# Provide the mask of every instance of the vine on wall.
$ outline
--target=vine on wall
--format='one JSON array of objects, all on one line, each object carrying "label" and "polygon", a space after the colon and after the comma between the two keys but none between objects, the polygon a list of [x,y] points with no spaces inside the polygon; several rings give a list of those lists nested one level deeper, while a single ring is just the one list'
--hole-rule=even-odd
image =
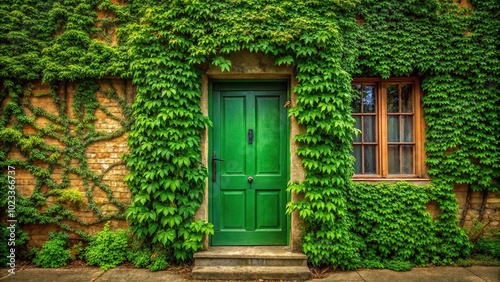
[{"label": "vine on wall", "polygon": [[[1,161],[3,168],[9,165],[28,172],[37,179],[32,192],[27,198],[17,194],[16,210],[19,224],[35,223],[40,224],[53,223],[64,229],[77,232],[84,237],[88,236],[80,227],[93,225],[111,219],[124,219],[123,213],[126,207],[115,198],[111,189],[103,180],[104,176],[119,163],[113,164],[101,173],[94,172],[89,167],[85,153],[87,148],[97,142],[111,139],[123,135],[130,127],[129,92],[125,80],[121,92],[126,94],[121,98],[110,81],[102,78],[106,75],[124,75],[128,64],[123,48],[111,46],[102,40],[106,27],[114,23],[114,17],[108,17],[108,25],[98,24],[97,9],[107,7],[100,1],[57,1],[8,0],[0,2],[0,56],[1,100],[2,105],[0,124]],[[34,106],[31,102],[32,81],[41,79],[50,84],[50,89],[39,97],[49,97],[56,109],[53,113],[43,106]],[[96,110],[103,111],[107,117],[119,123],[122,128],[109,132],[102,132],[95,129],[93,124],[96,119]],[[103,191],[117,211],[105,215],[93,197],[93,192],[96,188]],[[97,91],[105,94],[109,100],[116,101],[124,117],[117,117],[96,100]],[[86,208],[95,215],[95,220],[88,221],[77,217],[67,204],[81,205],[84,198],[88,204]],[[67,104],[69,83],[78,85],[72,105]],[[82,180],[82,187],[70,187],[70,173]],[[16,149],[23,155],[18,159],[7,159],[9,152]],[[95,78],[100,78],[108,90],[101,89]],[[7,175],[2,175],[2,189],[6,188]],[[43,126],[37,123],[37,119],[47,119],[47,124]],[[45,140],[56,140],[59,145],[48,144]],[[77,196],[79,189],[85,191],[85,197]],[[49,196],[55,196],[54,203],[46,202]],[[55,180],[53,175],[55,171],[63,171]],[[26,133],[25,128],[32,128],[36,133]],[[6,198],[2,197],[1,205],[6,206]],[[76,113],[71,117],[70,112]]]},{"label": "vine on wall", "polygon": [[[499,91],[500,75],[500,56],[498,52],[500,45],[500,4],[496,1],[475,0],[466,5],[465,1],[459,1],[462,8],[452,1],[430,1],[420,1],[417,6],[413,1],[364,1],[357,7],[358,18],[362,19],[362,29],[357,41],[359,48],[358,75],[366,76],[375,75],[385,77],[417,74],[423,76],[422,87],[425,92],[422,100],[426,125],[426,162],[429,167],[428,173],[434,185],[446,191],[451,191],[454,184],[467,184],[469,191],[483,191],[482,212],[486,202],[488,191],[498,191],[500,187],[500,133],[497,129],[500,125],[500,95]],[[467,200],[461,222],[463,224],[469,203]]]},{"label": "vine on wall", "polygon": [[[417,186],[404,182],[393,184],[384,183],[372,184],[358,182],[353,184],[347,193],[349,213],[353,221],[352,229],[358,244],[362,260],[362,266],[370,268],[390,268],[396,270],[407,270],[416,265],[424,266],[430,263],[435,265],[450,264],[456,259],[468,254],[470,246],[469,242],[463,237],[463,232],[456,225],[456,207],[452,193],[446,192],[431,185],[425,185]],[[434,214],[430,214],[426,207],[429,202],[436,202],[440,209]]]},{"label": "vine on wall", "polygon": [[426,124],[426,143],[427,163],[430,168],[428,172],[435,183],[450,185],[454,183],[471,184],[474,190],[498,191],[500,174],[500,145],[498,128],[500,124],[500,95],[498,86],[500,82],[499,28],[500,4],[495,1],[471,1],[473,8],[459,8],[454,2],[440,2],[429,0],[415,5],[410,1],[396,1],[391,5],[377,1],[365,1],[358,8],[364,20],[360,42],[360,68],[362,75],[379,75],[385,77],[416,74],[424,75],[422,86],[426,92],[423,98],[424,117]]},{"label": "vine on wall", "polygon": [[127,213],[136,234],[173,246],[177,259],[185,259],[202,246],[200,233],[193,232],[191,226],[198,226],[205,233],[210,233],[211,226],[194,223],[190,220],[202,201],[206,172],[199,162],[200,154],[200,132],[210,123],[201,116],[199,105],[201,72],[196,66],[208,61],[224,70],[230,70],[230,61],[224,57],[233,52],[243,49],[275,56],[278,64],[291,64],[296,66],[299,85],[295,90],[298,96],[297,107],[291,112],[307,130],[296,139],[305,147],[297,152],[303,159],[308,172],[304,191],[308,200],[290,205],[289,210],[299,209],[307,227],[303,242],[304,249],[314,263],[347,265],[356,255],[356,251],[350,244],[346,211],[345,191],[352,173],[352,158],[349,154],[353,124],[350,117],[350,76],[342,67],[344,57],[350,54],[342,51],[342,37],[339,31],[341,25],[334,16],[341,15],[345,8],[353,8],[351,1],[332,1],[296,3],[292,1],[272,1],[266,4],[259,2],[220,1],[194,2],[173,1],[144,7],[140,25],[131,25],[128,34],[133,56],[131,66],[138,89],[138,96],[134,105],[135,122],[129,140],[132,151],[126,160],[131,170],[128,181],[134,195],[133,202]]},{"label": "vine on wall", "polygon": [[[42,136],[19,133],[23,125],[34,123],[21,112],[23,86],[27,80],[42,78],[55,86],[78,80],[89,89],[96,89],[91,79],[111,75],[132,78],[138,92],[131,113],[133,120],[129,137],[130,153],[125,160],[131,172],[127,179],[134,200],[126,213],[132,228],[139,237],[167,247],[179,261],[188,259],[201,247],[203,236],[212,232],[212,225],[191,219],[203,200],[206,170],[200,162],[200,134],[210,123],[200,110],[200,78],[208,62],[230,71],[229,54],[244,49],[274,57],[277,63],[295,66],[297,82],[297,106],[289,111],[305,130],[294,139],[302,146],[297,151],[306,170],[305,181],[291,185],[288,190],[305,195],[303,200],[288,205],[288,212],[296,210],[304,222],[303,249],[313,264],[353,268],[367,264],[359,256],[368,252],[371,258],[387,259],[387,251],[375,252],[367,247],[367,238],[359,229],[361,211],[349,207],[361,197],[357,192],[367,190],[376,194],[370,185],[352,185],[353,160],[351,156],[353,124],[350,114],[351,76],[394,76],[421,75],[423,79],[425,120],[427,124],[427,162],[433,186],[419,191],[406,187],[439,203],[442,214],[433,224],[442,238],[453,235],[442,250],[433,250],[437,258],[421,257],[421,250],[412,249],[399,257],[412,259],[413,265],[425,262],[445,263],[467,251],[466,238],[456,225],[456,201],[452,191],[454,183],[469,183],[474,189],[496,191],[500,174],[499,98],[500,68],[498,52],[500,8],[496,1],[472,0],[473,9],[461,8],[451,1],[376,0],[286,1],[167,1],[129,1],[124,5],[106,1],[23,1],[9,0],[0,5],[1,23],[5,28],[0,31],[0,75],[3,81],[2,99],[11,99],[1,116],[10,117],[2,121],[3,143],[38,149],[26,154],[28,161],[46,159],[58,152],[48,164],[64,164],[65,158],[77,158],[85,140],[67,136],[65,132],[73,121],[64,120],[64,115],[46,117],[61,126],[52,134],[75,147],[75,152],[60,152],[55,148],[44,148]],[[85,109],[74,123],[76,130],[91,140],[102,138],[88,124],[97,105],[91,95],[82,90],[75,101],[75,107]],[[89,174],[84,159],[79,159],[82,166],[75,170],[95,182],[96,175]],[[51,182],[37,166],[26,166],[46,184]],[[117,24],[119,35],[116,47],[107,35]],[[380,211],[368,200],[363,203],[377,215]],[[96,10],[105,11],[110,17],[98,19]],[[43,202],[43,197],[36,193],[29,201]],[[18,160],[7,160],[3,163],[23,164]]]},{"label": "vine on wall", "polygon": [[[87,149],[98,142],[115,138],[127,132],[129,128],[128,113],[127,88],[126,81],[122,86],[126,97],[120,97],[110,81],[108,81],[108,90],[103,90],[95,80],[80,81],[75,92],[71,111],[68,107],[68,83],[52,84],[48,92],[32,96],[33,85],[27,84],[24,88],[5,79],[1,93],[2,112],[0,136],[2,161],[2,166],[13,166],[19,174],[23,170],[35,177],[36,181],[32,190],[28,188],[31,194],[25,197],[18,193],[16,207],[16,218],[20,224],[34,223],[41,224],[53,223],[66,230],[76,232],[85,237],[87,236],[80,226],[90,226],[111,219],[123,219],[123,213],[126,207],[114,197],[112,188],[102,179],[111,169],[122,162],[112,164],[100,173],[93,171],[87,161]],[[109,117],[120,124],[120,129],[109,131],[96,130],[94,123],[97,119],[95,110],[101,110]],[[95,201],[92,193],[98,189],[107,194],[109,202],[117,208],[116,212],[103,214],[102,209]],[[118,117],[97,101],[97,92],[105,93],[106,97],[117,102],[125,116]],[[76,204],[82,206],[85,199],[87,209],[94,213],[96,220],[88,221],[78,217],[66,204]],[[45,101],[52,101],[56,111],[50,111],[50,105],[34,106],[33,101],[47,96],[51,98]],[[81,182],[82,187],[72,187],[70,175],[75,175]],[[8,154],[16,152],[23,157],[15,159],[7,159]],[[6,175],[2,176],[3,190],[8,188]],[[6,198],[2,197],[1,206],[7,206]],[[54,201],[48,201],[49,196],[55,196]],[[84,198],[80,191],[86,192]]]}]

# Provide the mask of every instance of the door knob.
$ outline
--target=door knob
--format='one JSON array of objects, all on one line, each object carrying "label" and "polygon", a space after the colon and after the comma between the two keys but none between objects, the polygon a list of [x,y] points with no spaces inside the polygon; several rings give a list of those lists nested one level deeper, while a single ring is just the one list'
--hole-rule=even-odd
[{"label": "door knob", "polygon": [[248,177],[248,182],[251,183],[253,182],[253,177],[249,176],[251,177]]}]

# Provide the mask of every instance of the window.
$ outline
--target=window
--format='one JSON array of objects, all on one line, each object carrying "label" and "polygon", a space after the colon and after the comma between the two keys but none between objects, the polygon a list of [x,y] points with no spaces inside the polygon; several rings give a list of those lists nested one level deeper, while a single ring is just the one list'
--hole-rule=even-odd
[{"label": "window", "polygon": [[418,79],[414,78],[401,78],[385,80],[375,78],[354,80],[353,85],[355,95],[352,102],[352,114],[355,121],[355,128],[361,131],[353,136],[353,155],[356,159],[355,166],[355,178],[419,178],[424,176],[423,153],[423,120],[421,115],[420,100],[421,96]]}]

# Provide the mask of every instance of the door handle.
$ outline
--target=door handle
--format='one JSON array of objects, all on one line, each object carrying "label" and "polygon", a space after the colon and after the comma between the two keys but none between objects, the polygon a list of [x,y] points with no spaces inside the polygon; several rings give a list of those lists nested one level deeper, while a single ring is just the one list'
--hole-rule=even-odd
[{"label": "door handle", "polygon": [[212,181],[215,182],[217,178],[217,161],[224,161],[223,159],[219,159],[216,157],[216,153],[214,150],[212,160]]},{"label": "door handle", "polygon": [[252,129],[249,129],[248,132],[248,144],[252,144],[253,142],[254,133]]}]

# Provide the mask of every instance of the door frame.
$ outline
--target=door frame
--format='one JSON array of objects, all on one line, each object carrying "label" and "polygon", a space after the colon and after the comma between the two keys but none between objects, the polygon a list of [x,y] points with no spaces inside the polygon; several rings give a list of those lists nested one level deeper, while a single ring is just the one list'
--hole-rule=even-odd
[{"label": "door frame", "polygon": [[[208,116],[211,121],[213,117],[213,82],[223,83],[225,82],[240,83],[276,82],[282,82],[286,84],[286,100],[290,102],[291,96],[291,83],[290,79],[209,79],[208,84]],[[211,180],[212,171],[211,152],[213,152],[214,134],[212,125],[208,129],[208,152],[207,156],[208,166],[207,164],[208,171],[208,175],[207,179],[208,183],[208,221],[213,223],[213,216],[214,210],[212,198],[213,198],[213,183]],[[290,182],[290,171],[291,167],[290,150],[290,141],[291,143],[290,134],[290,119],[288,115],[288,110],[286,110],[287,117],[285,126],[286,130],[285,135],[287,140],[286,144],[281,144],[284,146],[287,153],[286,160],[286,174],[287,182]],[[291,215],[285,212],[286,238],[286,246],[290,246],[291,224]],[[291,193],[285,187],[286,199],[285,205],[291,201]],[[212,246],[212,235],[209,235],[209,246]]]}]

